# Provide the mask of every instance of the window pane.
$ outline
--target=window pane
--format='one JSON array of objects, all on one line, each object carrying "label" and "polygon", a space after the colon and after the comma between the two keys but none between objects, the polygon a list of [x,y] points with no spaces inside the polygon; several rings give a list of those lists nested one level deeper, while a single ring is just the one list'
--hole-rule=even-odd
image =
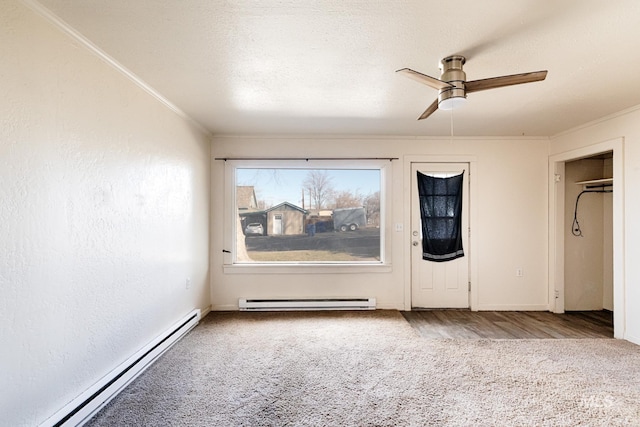
[{"label": "window pane", "polygon": [[236,168],[236,205],[241,231],[237,233],[236,256],[238,263],[253,262],[268,263],[289,262],[298,263],[381,262],[380,225],[381,216],[380,205],[381,171],[377,169],[299,169],[277,168]]}]

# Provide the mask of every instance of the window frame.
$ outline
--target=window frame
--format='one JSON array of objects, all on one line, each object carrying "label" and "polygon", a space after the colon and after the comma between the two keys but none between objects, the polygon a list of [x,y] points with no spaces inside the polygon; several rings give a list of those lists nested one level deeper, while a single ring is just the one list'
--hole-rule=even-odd
[{"label": "window frame", "polygon": [[[388,193],[391,180],[392,162],[388,159],[376,159],[294,160],[233,159],[224,161],[224,175],[223,254],[223,269],[225,273],[249,273],[253,274],[286,273],[351,273],[374,272],[391,272],[389,240],[388,232],[390,228],[387,223],[390,210]],[[380,174],[380,261],[333,262],[237,262],[237,249],[236,234],[238,225],[236,206],[237,169],[249,169],[252,168],[275,169],[310,169],[379,170]]]}]

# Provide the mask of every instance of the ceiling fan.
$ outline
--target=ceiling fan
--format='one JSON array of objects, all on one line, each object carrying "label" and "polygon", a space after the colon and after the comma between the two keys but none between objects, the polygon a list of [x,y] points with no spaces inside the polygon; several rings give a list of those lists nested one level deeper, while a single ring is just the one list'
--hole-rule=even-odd
[{"label": "ceiling fan", "polygon": [[466,94],[479,91],[507,86],[540,81],[546,79],[547,70],[496,77],[471,81],[466,81],[466,75],[462,68],[466,61],[465,56],[453,55],[445,58],[440,62],[441,78],[437,79],[408,68],[404,68],[396,71],[419,82],[439,90],[438,98],[422,113],[418,120],[427,118],[438,109],[449,110],[459,107],[466,102]]}]

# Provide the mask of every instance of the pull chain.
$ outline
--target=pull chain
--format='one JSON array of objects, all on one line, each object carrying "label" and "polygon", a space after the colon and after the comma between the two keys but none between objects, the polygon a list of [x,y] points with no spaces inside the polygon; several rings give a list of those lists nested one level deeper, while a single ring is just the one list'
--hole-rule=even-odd
[{"label": "pull chain", "polygon": [[453,107],[450,111],[450,141],[452,144],[453,140],[454,129],[453,116]]}]

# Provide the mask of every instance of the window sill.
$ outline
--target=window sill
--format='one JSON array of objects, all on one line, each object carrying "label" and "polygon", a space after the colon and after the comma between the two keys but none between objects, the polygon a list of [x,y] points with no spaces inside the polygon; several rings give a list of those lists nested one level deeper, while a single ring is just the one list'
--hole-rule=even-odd
[{"label": "window sill", "polygon": [[224,265],[223,270],[225,274],[349,274],[378,273],[388,273],[392,272],[392,268],[391,264],[340,264],[311,265],[283,264],[274,265],[255,263],[257,264],[246,264]]}]

